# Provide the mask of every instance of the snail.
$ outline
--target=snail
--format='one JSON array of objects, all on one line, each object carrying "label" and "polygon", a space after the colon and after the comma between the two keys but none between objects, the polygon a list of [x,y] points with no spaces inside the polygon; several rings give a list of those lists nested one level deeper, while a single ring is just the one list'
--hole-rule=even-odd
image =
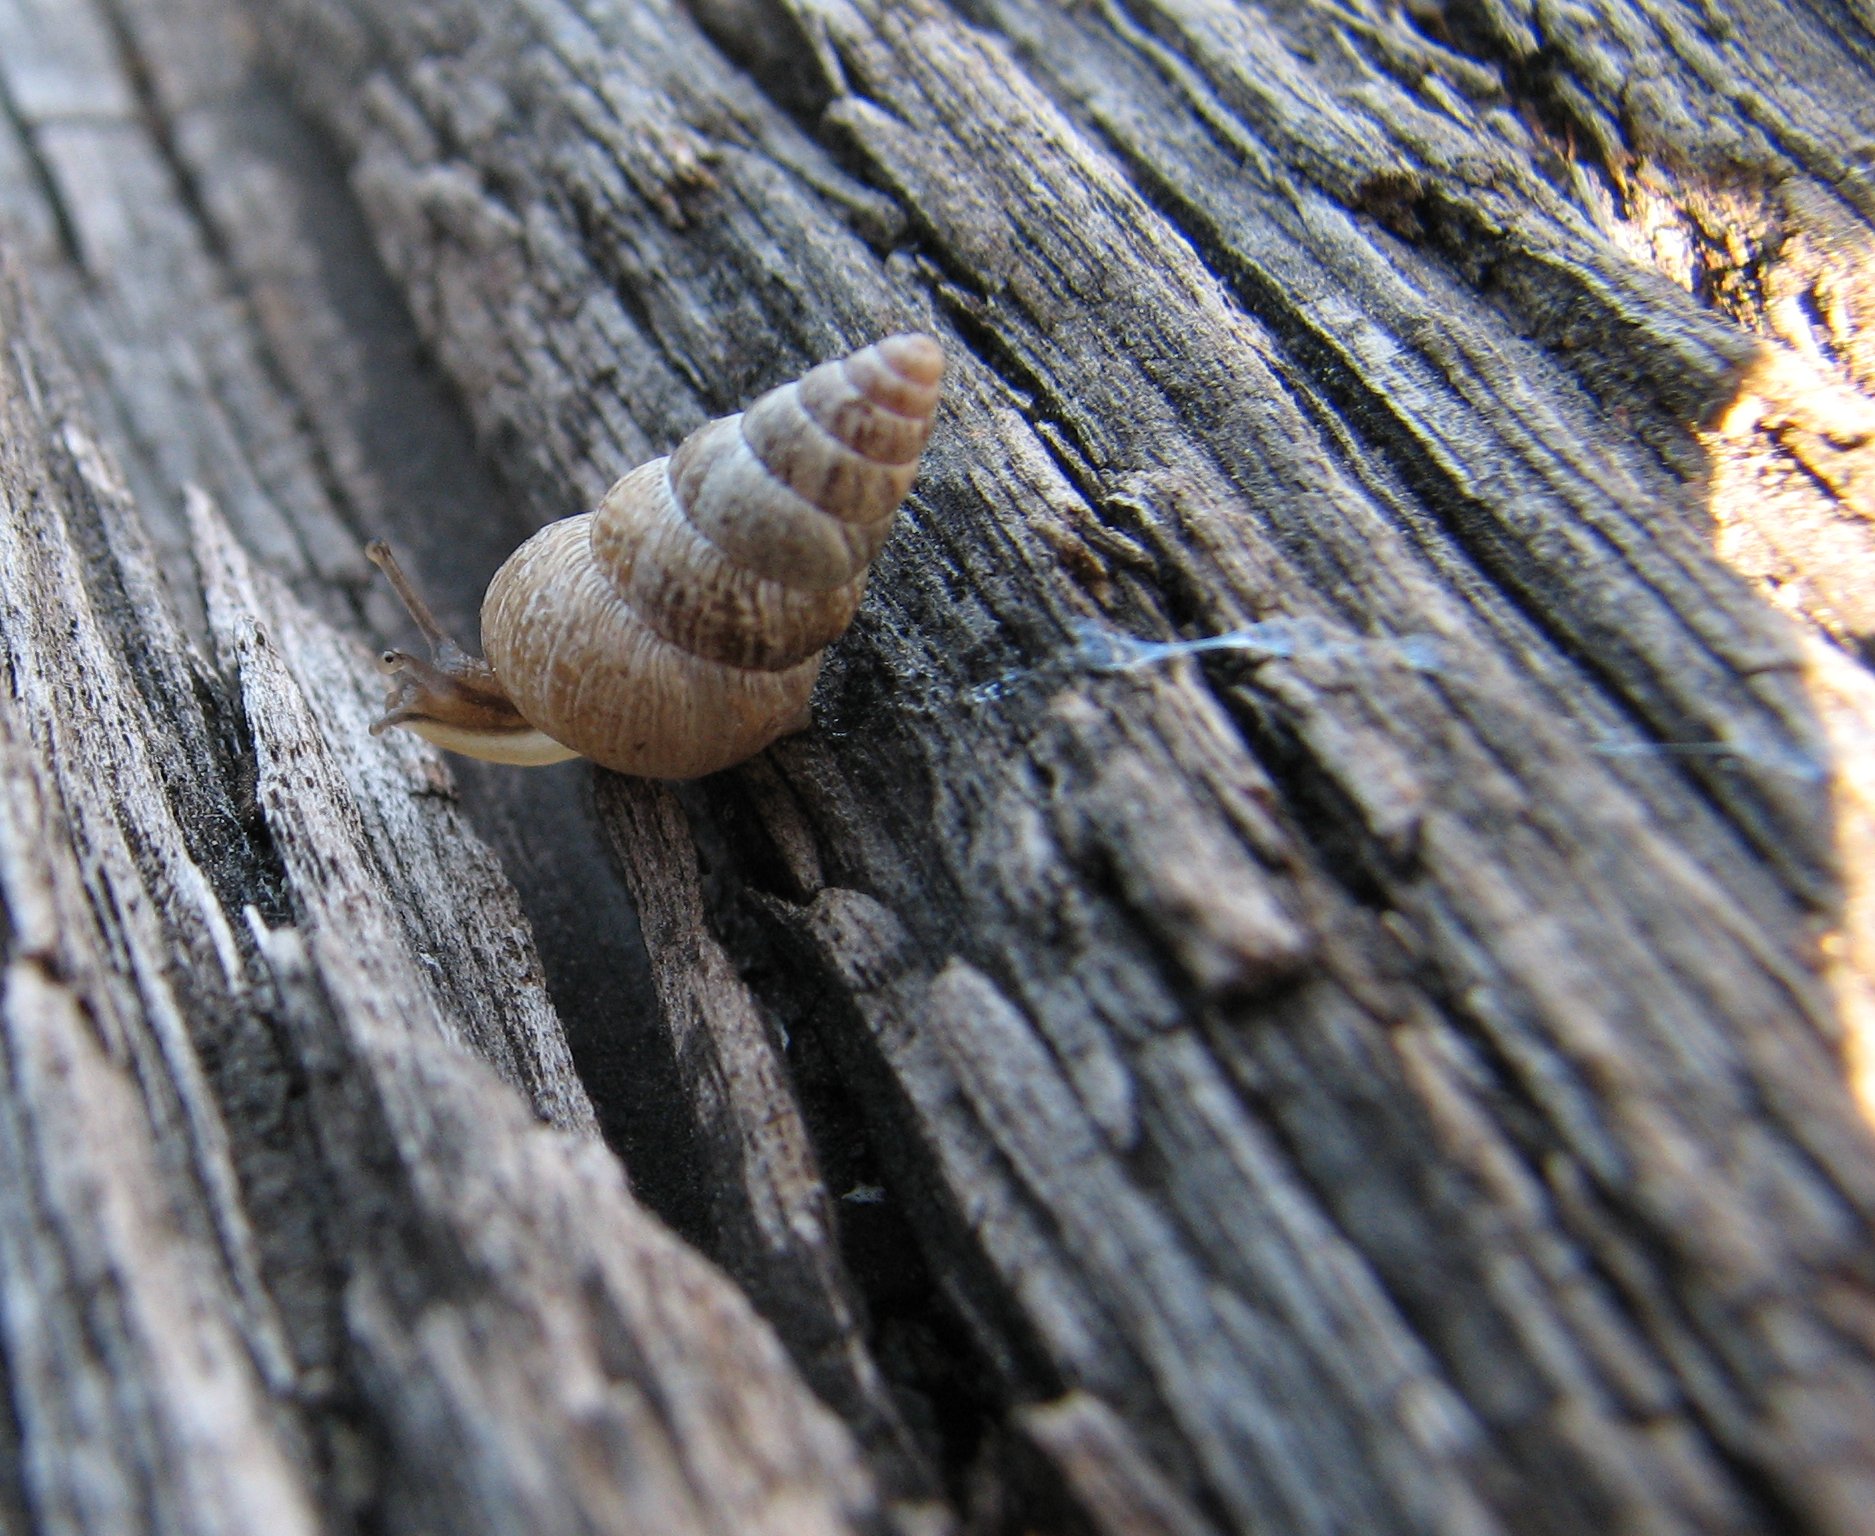
[{"label": "snail", "polygon": [[869,565],[886,540],[930,432],[945,357],[935,338],[907,333],[886,338],[771,391],[742,413],[706,423],[670,454],[625,474],[593,511],[550,524],[517,549],[491,580],[480,615],[487,660],[472,656],[445,634],[381,540],[367,547],[430,645],[431,659],[387,650],[379,665],[393,680],[373,734],[400,725],[449,750],[497,762],[540,765],[583,755],[620,772],[656,778],[688,779],[734,765],[809,723],[808,700],[826,647],[846,629],[860,602]]}]

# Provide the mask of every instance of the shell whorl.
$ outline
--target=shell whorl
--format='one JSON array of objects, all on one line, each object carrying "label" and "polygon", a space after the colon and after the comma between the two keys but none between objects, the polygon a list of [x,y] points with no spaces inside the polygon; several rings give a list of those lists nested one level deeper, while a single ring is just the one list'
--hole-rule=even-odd
[{"label": "shell whorl", "polygon": [[671,454],[628,473],[606,495],[597,511],[552,525],[522,546],[498,572],[483,604],[483,634],[490,664],[523,716],[544,733],[612,768],[653,777],[690,778],[741,760],[802,723],[823,648],[847,628],[862,596],[868,567],[888,535],[932,425],[944,355],[932,337],[906,334],[885,339],[768,393],[742,414],[706,423]]}]

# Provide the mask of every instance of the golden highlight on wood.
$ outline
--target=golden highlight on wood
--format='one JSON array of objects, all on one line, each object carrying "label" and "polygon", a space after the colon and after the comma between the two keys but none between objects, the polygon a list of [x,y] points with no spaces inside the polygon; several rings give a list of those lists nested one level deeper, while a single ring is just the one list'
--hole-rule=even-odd
[{"label": "golden highlight on wood", "polygon": [[386,651],[387,711],[372,730],[404,725],[446,749],[499,762],[536,765],[582,755],[623,773],[684,780],[732,766],[808,723],[809,698],[826,646],[845,631],[860,603],[870,563],[884,544],[930,433],[944,365],[942,346],[926,334],[890,336],[768,393],[743,413],[707,423],[674,451],[623,476],[593,511],[550,525],[516,550],[492,580],[481,611],[485,661],[447,637],[381,541],[366,552],[387,575],[431,647],[431,659]]}]

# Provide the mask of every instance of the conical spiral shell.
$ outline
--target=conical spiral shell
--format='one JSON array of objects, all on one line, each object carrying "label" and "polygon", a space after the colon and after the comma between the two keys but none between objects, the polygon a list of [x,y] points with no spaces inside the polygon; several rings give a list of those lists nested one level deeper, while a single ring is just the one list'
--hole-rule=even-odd
[{"label": "conical spiral shell", "polygon": [[741,761],[803,723],[823,649],[847,627],[861,599],[869,563],[883,545],[930,432],[943,365],[942,348],[928,335],[901,335],[885,339],[766,394],[744,413],[707,423],[670,455],[630,472],[609,491],[596,512],[553,524],[518,549],[492,581],[483,605],[483,644],[500,683],[528,723],[567,746],[623,773],[689,779]]}]

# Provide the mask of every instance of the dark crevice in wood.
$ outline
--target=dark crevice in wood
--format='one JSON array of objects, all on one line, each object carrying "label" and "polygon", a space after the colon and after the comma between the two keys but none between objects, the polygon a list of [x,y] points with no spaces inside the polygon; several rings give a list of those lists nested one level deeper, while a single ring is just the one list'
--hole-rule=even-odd
[{"label": "dark crevice in wood", "polygon": [[[1079,1514],[1063,1515],[1031,1473],[1004,1466],[1002,1445],[1011,1409],[1058,1395],[1065,1387],[1002,1279],[977,1265],[971,1246],[951,1236],[963,1223],[928,1164],[928,1151],[906,1136],[899,1088],[871,1043],[869,1027],[841,983],[808,960],[797,941],[803,916],[791,895],[757,890],[758,883],[789,887],[760,829],[731,797],[716,795],[692,817],[698,847],[720,875],[709,883],[714,931],[725,938],[740,972],[785,1031],[790,1072],[831,1191],[877,1184],[884,1200],[841,1211],[841,1250],[866,1302],[872,1351],[897,1389],[911,1399],[910,1418],[934,1436],[951,1498],[966,1511],[968,1532],[1092,1531]],[[1169,1434],[1157,1447],[1169,1463],[1180,1466],[1186,1453]],[[1228,1529],[1229,1523],[1200,1486],[1200,1502]],[[1168,968],[1168,985],[1184,985]]]},{"label": "dark crevice in wood", "polygon": [[[55,452],[51,466],[77,516],[59,519],[59,530],[79,558],[81,578],[94,613],[116,642],[125,672],[160,735],[151,742],[153,763],[189,852],[213,884],[226,912],[237,914],[250,905],[270,916],[287,911],[289,882],[253,796],[253,743],[240,705],[226,681],[206,673],[193,656],[178,653],[176,620],[158,592],[133,589],[124,561],[148,554],[126,507],[105,502],[66,452]],[[43,379],[39,386],[69,421],[73,409],[66,382]]]},{"label": "dark crevice in wood", "polygon": [[10,1384],[4,1359],[0,1356],[0,1521],[7,1530],[25,1532],[33,1529],[31,1508],[20,1459],[20,1442],[18,1420],[12,1406]]},{"label": "dark crevice in wood", "polygon": [[[1013,1404],[1056,1396],[1063,1385],[997,1279],[958,1263],[968,1244],[941,1236],[962,1231],[963,1219],[945,1205],[941,1182],[891,1111],[895,1094],[869,1045],[865,1023],[832,992],[811,996],[812,976],[795,976],[766,994],[770,1006],[789,1009],[790,1057],[807,1075],[802,1105],[818,1150],[857,1172],[873,1174],[853,1187],[876,1183],[885,1196],[879,1205],[841,1209],[840,1250],[866,1308],[869,1347],[911,1422],[928,1440],[953,1504],[969,1507],[971,1471]],[[859,1157],[850,1156],[853,1138],[864,1138]]]},{"label": "dark crevice in wood", "polygon": [[834,98],[834,86],[818,68],[803,66],[816,57],[806,18],[812,14],[785,0],[679,0],[679,8],[727,59],[738,65],[779,111],[788,117],[810,138],[818,134],[820,116]]},{"label": "dark crevice in wood", "polygon": [[[596,771],[584,762],[547,770],[517,770],[501,765],[464,764],[457,767],[464,811],[483,837],[503,852],[505,866],[521,898],[555,1009],[563,1022],[569,1049],[604,1136],[632,1176],[634,1192],[678,1230],[685,1230],[685,1200],[695,1209],[694,1168],[670,1108],[673,1089],[666,1040],[654,1026],[655,1009],[647,978],[648,966],[635,912],[605,849],[590,785]],[[514,774],[554,772],[562,781],[551,798]]]},{"label": "dark crevice in wood", "polygon": [[[644,870],[629,871],[662,961],[656,979],[668,1016],[679,1079],[670,1112],[690,1115],[682,1133],[693,1151],[688,1171],[696,1187],[687,1222],[700,1246],[736,1278],[779,1334],[810,1386],[845,1420],[869,1455],[881,1487],[894,1508],[926,1506],[941,1493],[936,1436],[920,1432],[931,1416],[923,1401],[893,1389],[870,1351],[865,1308],[840,1255],[840,1186],[830,1185],[813,1148],[784,1055],[786,1029],[753,993],[708,922],[703,892],[718,877],[693,865],[651,885]],[[707,835],[706,783],[677,796],[668,789],[608,775],[603,792],[614,813],[608,823],[620,854],[642,864],[701,827],[716,856],[722,851]],[[706,963],[708,975],[669,989],[668,944],[676,935]],[[751,926],[744,919],[733,926],[746,936]]]},{"label": "dark crevice in wood", "polygon": [[22,114],[4,75],[0,75],[0,120],[4,120],[26,159],[36,187],[56,233],[62,258],[82,282],[90,282],[92,277],[87,268],[76,222],[60,188],[57,176],[46,162],[37,133]]},{"label": "dark crevice in wood", "polygon": [[[890,1387],[896,1405],[943,1480],[943,1492],[959,1508],[967,1505],[969,1470],[1008,1406],[971,1334],[934,1283],[919,1238],[900,1205],[902,1195],[874,1154],[864,1122],[832,1061],[811,1004],[796,1011],[789,1032],[788,1062],[816,1150],[837,1200],[839,1252],[864,1307],[866,1343]],[[794,1000],[771,987],[761,995],[771,1007]]]},{"label": "dark crevice in wood", "polygon": [[905,1197],[873,1140],[876,1127],[842,1068],[834,1031],[862,1027],[839,990],[804,966],[792,937],[801,895],[766,827],[738,798],[699,787],[683,795],[697,846],[705,909],[711,930],[775,1028],[791,1089],[836,1215],[839,1252],[860,1299],[867,1342],[911,1428],[944,1479],[946,1494],[962,1508],[970,1467],[1005,1406],[991,1388],[989,1364],[977,1353],[966,1327],[934,1284],[916,1232],[903,1211]]},{"label": "dark crevice in wood", "polygon": [[[947,1495],[958,1508],[969,1508],[973,1472],[1012,1403],[1053,1395],[1061,1385],[991,1278],[967,1279],[954,1268],[961,1246],[933,1245],[930,1223],[913,1219],[912,1210],[943,1199],[942,1187],[890,1108],[899,1091],[869,1045],[867,1026],[839,984],[806,961],[796,940],[801,911],[790,896],[760,889],[760,870],[776,868],[740,817],[733,831],[698,804],[692,822],[706,866],[705,890],[713,925],[741,976],[782,1032],[790,1080],[837,1214],[838,1249],[862,1302],[867,1343],[901,1411],[943,1477]],[[997,1315],[997,1358],[984,1351],[983,1320]],[[960,1284],[983,1314],[974,1322],[957,1311]],[[712,796],[709,810],[720,813],[732,802]],[[940,1275],[926,1266],[939,1256],[948,1269]],[[962,1219],[947,1210],[941,1220],[949,1227]]]},{"label": "dark crevice in wood", "polygon": [[[210,835],[193,852],[213,882],[225,911],[238,914],[251,905],[271,925],[294,921],[290,880],[259,803],[255,773],[255,742],[239,693],[224,681],[198,678],[197,697],[207,738],[215,750],[195,766],[208,771],[221,789],[225,810],[219,819],[238,830],[239,842]],[[199,824],[200,806],[177,805],[178,821],[184,828]]]},{"label": "dark crevice in wood", "polygon": [[[427,362],[401,300],[381,266],[325,136],[289,106],[284,84],[275,93],[195,109],[230,112],[251,105],[287,128],[292,166],[318,194],[318,217],[303,220],[320,259],[350,282],[335,289],[384,365],[384,400],[361,403],[367,460],[359,466],[400,527],[364,526],[351,479],[332,462],[316,411],[263,323],[246,327],[268,386],[286,410],[327,502],[359,539],[388,533],[402,545],[410,527],[450,505],[450,491],[465,477],[481,481],[469,506],[494,518],[451,546],[471,569],[503,535],[516,544],[528,530],[498,472],[479,457],[449,383]],[[642,956],[630,910],[599,849],[584,772],[556,769],[547,794],[540,779],[524,782],[512,770],[463,765],[457,777],[464,807],[486,837],[509,850],[555,1000],[609,1142],[648,1166],[669,1161],[658,1119],[657,1074],[645,1061],[649,1011]],[[257,307],[251,264],[205,194],[196,160],[183,151],[122,5],[106,6],[125,76],[134,84],[143,117],[218,276],[252,317]],[[247,835],[266,839],[266,830],[238,777],[252,766],[252,746],[237,719],[222,762],[235,777],[228,790]],[[222,892],[232,913],[250,899],[273,921],[282,913],[283,877],[252,893],[230,886]],[[451,454],[474,467],[436,476],[437,491],[397,498],[436,461]],[[549,834],[578,856],[576,877],[538,846]],[[226,838],[210,837],[197,853],[211,871],[223,866]],[[476,611],[454,591],[438,595],[445,612]],[[438,529],[424,525],[420,538],[426,554],[440,541]],[[569,877],[587,881],[583,899],[567,896]],[[178,815],[185,829],[200,825],[199,813]],[[352,592],[350,612],[360,614],[362,593]]]},{"label": "dark crevice in wood", "polygon": [[[707,1253],[718,1250],[716,1222],[701,1129],[691,1111],[670,1035],[656,1025],[656,1002],[647,983],[635,972],[629,989],[637,1015],[636,1026],[612,1051],[612,1068],[601,1078],[582,1072],[611,1144],[631,1175],[634,1194],[685,1240]],[[618,985],[615,979],[597,978],[600,988]],[[610,849],[615,868],[620,852]],[[593,836],[604,840],[596,822]],[[595,768],[594,777],[610,776]],[[601,777],[599,795],[606,794]]]},{"label": "dark crevice in wood", "polygon": [[1793,1501],[1761,1461],[1743,1447],[1731,1445],[1711,1434],[1708,1428],[1708,1443],[1713,1453],[1731,1474],[1737,1490],[1747,1500],[1753,1516],[1767,1536],[1809,1536],[1816,1526]]}]

